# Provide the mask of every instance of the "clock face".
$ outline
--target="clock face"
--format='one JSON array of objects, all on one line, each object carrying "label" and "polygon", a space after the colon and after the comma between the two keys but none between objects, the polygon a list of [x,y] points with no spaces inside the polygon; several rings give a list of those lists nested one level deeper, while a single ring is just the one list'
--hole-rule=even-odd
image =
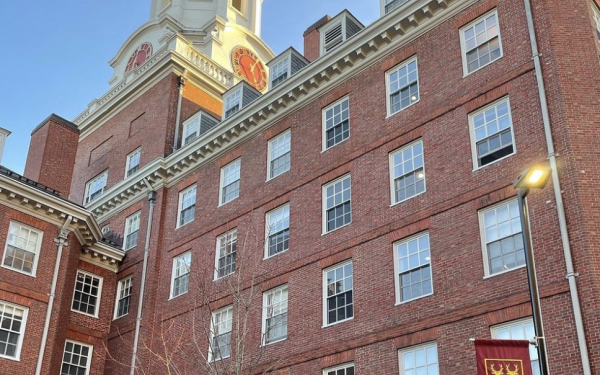
[{"label": "clock face", "polygon": [[232,65],[235,73],[242,77],[246,81],[259,91],[263,91],[267,86],[267,72],[264,64],[256,54],[246,47],[238,46],[232,50],[231,59],[232,57]]},{"label": "clock face", "polygon": [[144,43],[138,47],[133,53],[128,61],[128,63],[126,68],[125,73],[127,73],[133,69],[143,64],[152,54],[152,45],[149,43]]}]

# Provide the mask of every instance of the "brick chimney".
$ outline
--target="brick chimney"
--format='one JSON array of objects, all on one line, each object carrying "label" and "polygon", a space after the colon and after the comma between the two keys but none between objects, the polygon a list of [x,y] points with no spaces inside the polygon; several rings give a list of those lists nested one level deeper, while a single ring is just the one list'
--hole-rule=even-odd
[{"label": "brick chimney", "polygon": [[317,59],[320,55],[320,34],[318,30],[319,28],[329,22],[332,18],[328,15],[326,15],[311,26],[304,32],[304,57],[311,62]]},{"label": "brick chimney", "polygon": [[54,114],[52,114],[33,130],[25,169],[24,176],[40,183],[59,192],[64,197],[69,196],[79,137],[79,130],[77,126],[69,121]]}]

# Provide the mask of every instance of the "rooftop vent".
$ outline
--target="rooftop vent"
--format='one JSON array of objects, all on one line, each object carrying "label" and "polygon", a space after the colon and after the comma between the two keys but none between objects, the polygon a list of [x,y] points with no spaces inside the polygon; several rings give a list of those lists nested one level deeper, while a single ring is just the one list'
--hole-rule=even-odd
[{"label": "rooftop vent", "polygon": [[325,55],[356,34],[364,28],[364,25],[357,20],[349,11],[345,10],[338,15],[319,29],[321,41],[321,56]]}]

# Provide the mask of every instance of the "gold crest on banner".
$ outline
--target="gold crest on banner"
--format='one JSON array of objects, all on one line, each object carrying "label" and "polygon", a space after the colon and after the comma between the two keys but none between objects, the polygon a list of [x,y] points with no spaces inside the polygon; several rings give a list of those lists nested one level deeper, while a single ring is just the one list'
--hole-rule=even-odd
[{"label": "gold crest on banner", "polygon": [[486,375],[524,375],[523,364],[523,360],[509,359],[485,359]]}]

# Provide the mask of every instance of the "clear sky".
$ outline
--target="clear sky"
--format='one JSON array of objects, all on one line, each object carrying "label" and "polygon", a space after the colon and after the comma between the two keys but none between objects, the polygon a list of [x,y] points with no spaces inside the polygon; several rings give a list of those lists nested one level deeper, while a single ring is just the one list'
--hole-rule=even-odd
[{"label": "clear sky", "polygon": [[[3,3],[0,30],[0,126],[13,132],[8,139],[2,161],[3,165],[19,173],[23,172],[28,149],[31,131],[53,112],[72,121],[93,99],[102,96],[108,89],[108,80],[113,72],[108,63],[131,33],[148,20],[151,0],[20,0]],[[327,13],[332,16],[347,8],[366,26],[379,18],[379,0],[265,0],[263,6],[263,38],[276,54],[293,45],[298,51],[303,52],[303,31]]]}]

